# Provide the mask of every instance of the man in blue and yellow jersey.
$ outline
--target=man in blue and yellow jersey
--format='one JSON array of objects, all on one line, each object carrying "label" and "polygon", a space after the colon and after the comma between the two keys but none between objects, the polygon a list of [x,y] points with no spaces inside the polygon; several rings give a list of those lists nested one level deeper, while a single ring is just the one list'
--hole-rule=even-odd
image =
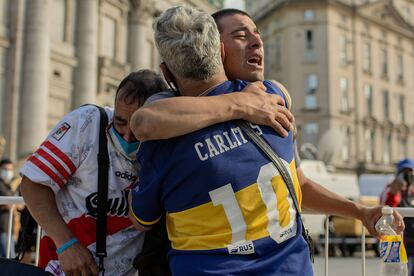
[{"label": "man in blue and yellow jersey", "polygon": [[[287,130],[292,129],[293,118],[287,107],[291,107],[289,103],[286,107],[281,97],[261,91],[261,82],[264,78],[264,50],[259,31],[252,19],[246,12],[235,9],[224,9],[216,12],[212,15],[216,22],[224,48],[223,65],[227,76],[230,80],[241,79],[253,82],[242,92],[220,95],[216,97],[187,97],[182,95],[178,98],[172,92],[164,92],[156,94],[148,99],[143,107],[134,113],[131,119],[131,129],[140,141],[166,139],[182,135],[219,123],[235,119],[244,119],[256,124],[270,126],[283,136],[287,135]],[[300,159],[296,153],[295,159],[298,177],[303,194],[303,208],[319,213],[360,219],[371,234],[376,235],[374,225],[381,215],[381,206],[367,207],[347,199],[332,192],[308,178],[300,167]],[[398,213],[397,218],[401,232],[403,226],[402,219]],[[290,99],[286,90],[279,82],[277,86],[286,92],[286,99]]]},{"label": "man in blue and yellow jersey", "polygon": [[[149,230],[166,211],[168,234],[171,241],[170,265],[173,275],[312,275],[308,247],[301,234],[301,225],[283,179],[270,161],[233,121],[218,124],[175,138],[142,143],[137,157],[142,164],[140,184],[132,191],[131,206],[135,224],[142,230]],[[228,81],[223,69],[220,55],[225,55],[216,24],[211,16],[194,8],[174,7],[161,14],[154,24],[156,45],[164,62],[161,67],[168,82],[177,88],[182,96],[214,96],[242,90],[248,84],[242,80]],[[297,198],[301,202],[301,193],[296,171],[293,150],[293,136],[290,131],[284,138],[268,127],[250,124],[253,129],[264,138],[281,158],[292,177]],[[279,94],[288,102],[283,93],[271,82],[263,82],[269,94]],[[256,56],[263,55],[257,51]]]}]

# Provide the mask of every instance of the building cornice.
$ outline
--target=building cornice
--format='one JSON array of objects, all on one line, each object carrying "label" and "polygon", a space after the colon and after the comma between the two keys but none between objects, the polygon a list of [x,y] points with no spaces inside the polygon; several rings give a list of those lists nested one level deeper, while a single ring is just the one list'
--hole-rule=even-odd
[{"label": "building cornice", "polygon": [[409,135],[410,131],[410,130],[409,126],[403,123],[402,124],[396,125],[396,129],[399,135],[399,137],[407,137]]},{"label": "building cornice", "polygon": [[382,121],[381,128],[382,130],[386,132],[390,132],[394,130],[395,124],[392,122],[388,120],[387,120],[383,122]]},{"label": "building cornice", "polygon": [[130,69],[130,66],[127,64],[120,63],[112,59],[105,57],[99,57],[98,62],[98,69],[99,75],[103,75],[118,80],[122,79],[125,75]]},{"label": "building cornice", "polygon": [[[370,3],[361,5],[354,5],[345,3],[341,1],[335,0],[278,0],[274,1],[271,1],[267,4],[266,9],[262,9],[252,15],[253,19],[257,22],[271,15],[275,11],[285,6],[297,4],[304,4],[309,5],[310,2],[325,4],[335,7],[343,9],[347,12],[354,17],[358,17],[371,23],[373,23],[384,29],[387,29],[393,32],[396,32],[408,38],[413,39],[414,37],[414,27],[409,24],[401,15],[397,9],[394,6],[392,2],[385,3],[381,2]],[[389,24],[381,19],[363,12],[373,6],[380,6],[382,5],[389,13],[393,17],[404,26],[400,26]]]},{"label": "building cornice", "polygon": [[375,118],[371,116],[365,116],[362,120],[363,124],[371,129],[375,129],[378,125],[378,120]]},{"label": "building cornice", "polygon": [[202,8],[204,10],[209,13],[213,13],[214,11],[218,10],[219,7],[218,7],[213,4],[208,2],[209,1],[201,0],[187,0],[188,4],[193,5],[193,6]]},{"label": "building cornice", "polygon": [[[414,28],[406,22],[392,4],[388,3],[388,4],[379,3],[366,4],[363,10],[355,8],[353,9],[354,15],[359,17],[370,22],[370,23],[374,23],[380,27],[387,30],[398,33],[409,38],[414,38]],[[373,6],[380,6],[382,4],[383,8],[390,12],[390,14],[404,26],[399,26],[394,24],[390,24],[385,21],[384,20],[366,12],[365,10]]]},{"label": "building cornice", "polygon": [[130,0],[131,9],[130,10],[130,15],[129,20],[133,22],[139,23],[144,25],[152,21],[150,19],[158,15],[160,12],[150,0]]},{"label": "building cornice", "polygon": [[78,64],[77,60],[75,57],[62,54],[62,52],[58,51],[57,50],[52,48],[51,51],[51,60],[53,60],[59,62],[59,63],[67,65],[73,68],[77,66]]},{"label": "building cornice", "polygon": [[103,2],[106,2],[118,8],[124,12],[126,12],[128,9],[129,5],[129,1],[127,0],[100,0],[100,5],[98,6],[101,6]]},{"label": "building cornice", "polygon": [[271,2],[267,4],[266,9],[262,9],[257,12],[256,13],[251,15],[256,22],[257,22],[263,19],[269,15],[282,5],[285,4],[286,4],[286,0],[274,0],[276,1],[271,1]]}]

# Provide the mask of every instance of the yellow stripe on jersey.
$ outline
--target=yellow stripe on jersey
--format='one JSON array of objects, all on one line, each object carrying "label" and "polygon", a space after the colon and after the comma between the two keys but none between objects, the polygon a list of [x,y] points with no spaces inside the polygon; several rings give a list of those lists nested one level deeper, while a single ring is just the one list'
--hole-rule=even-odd
[{"label": "yellow stripe on jersey", "polygon": [[138,218],[136,214],[134,212],[132,208],[130,206],[129,211],[131,215],[132,213],[132,215],[141,225],[146,226],[152,226],[158,222],[161,218],[163,216],[161,216],[155,220],[147,222],[142,220]]},{"label": "yellow stripe on jersey", "polygon": [[[214,206],[212,202],[206,203],[184,211],[167,214],[167,226],[169,238],[172,242],[172,248],[179,250],[207,250],[223,248],[232,243],[232,231],[224,210],[222,205]],[[256,183],[234,193],[240,208],[247,227],[246,236],[246,240],[255,240],[270,236],[267,228],[268,224],[267,209],[261,197],[258,184]],[[289,208],[294,208],[294,206],[290,206],[287,199],[288,192],[280,174],[272,179],[272,185],[276,193],[277,205],[280,215],[279,223],[281,227],[288,226],[290,218]],[[296,172],[296,168],[294,160],[289,164],[299,203],[301,205],[301,191]]]},{"label": "yellow stripe on jersey", "polygon": [[302,211],[301,205],[302,201],[302,193],[300,184],[298,179],[295,162],[294,158],[290,164],[290,170],[293,182],[294,182],[294,187],[296,194],[299,206],[299,211]]},{"label": "yellow stripe on jersey", "polygon": [[[253,184],[235,193],[237,201],[239,204],[247,227],[246,240],[254,240],[268,236],[269,236],[267,229],[268,222],[267,211],[266,207],[261,197],[259,189],[257,183]],[[224,247],[232,242],[230,236],[230,240],[222,247]],[[227,230],[231,233],[230,225]]]},{"label": "yellow stripe on jersey", "polygon": [[290,215],[288,211],[291,206],[290,205],[287,199],[288,193],[288,191],[282,177],[281,176],[277,176],[272,180],[272,184],[276,192],[277,200],[277,208],[281,214],[285,214],[286,215],[280,217],[280,222],[279,222],[281,227],[284,227],[288,225],[290,221]]}]

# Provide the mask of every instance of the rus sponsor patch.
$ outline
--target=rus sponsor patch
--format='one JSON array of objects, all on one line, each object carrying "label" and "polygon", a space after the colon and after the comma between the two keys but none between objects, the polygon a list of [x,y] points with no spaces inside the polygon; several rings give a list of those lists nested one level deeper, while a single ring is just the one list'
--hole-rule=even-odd
[{"label": "rus sponsor patch", "polygon": [[242,241],[235,243],[227,246],[228,252],[230,254],[247,255],[255,253],[255,250],[254,245],[252,241]]},{"label": "rus sponsor patch", "polygon": [[58,141],[64,136],[71,127],[68,123],[64,122],[56,131],[52,136],[52,137]]}]

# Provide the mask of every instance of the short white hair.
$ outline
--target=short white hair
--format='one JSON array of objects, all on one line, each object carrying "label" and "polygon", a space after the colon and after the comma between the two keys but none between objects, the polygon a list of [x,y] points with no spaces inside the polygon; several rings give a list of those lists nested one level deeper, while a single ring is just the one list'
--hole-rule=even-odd
[{"label": "short white hair", "polygon": [[155,42],[161,57],[173,74],[179,77],[198,80],[208,80],[214,75],[224,70],[221,59],[220,46],[220,35],[216,24],[214,20],[208,13],[192,7],[177,6],[168,9],[161,14],[155,21],[153,25]]}]

